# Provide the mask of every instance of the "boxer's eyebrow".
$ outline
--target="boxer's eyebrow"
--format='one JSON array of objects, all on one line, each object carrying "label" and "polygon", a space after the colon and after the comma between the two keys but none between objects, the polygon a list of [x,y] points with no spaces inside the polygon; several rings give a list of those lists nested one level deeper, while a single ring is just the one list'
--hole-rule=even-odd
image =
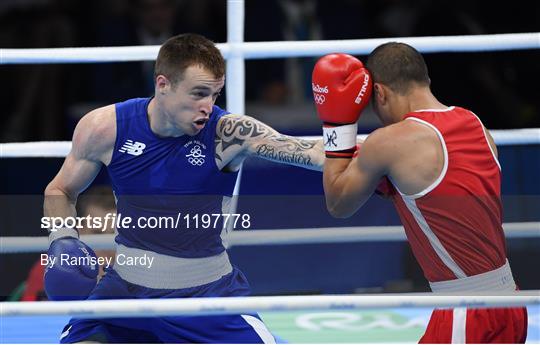
[{"label": "boxer's eyebrow", "polygon": [[202,85],[200,85],[193,87],[192,90],[198,90],[209,91],[211,90],[210,87]]}]

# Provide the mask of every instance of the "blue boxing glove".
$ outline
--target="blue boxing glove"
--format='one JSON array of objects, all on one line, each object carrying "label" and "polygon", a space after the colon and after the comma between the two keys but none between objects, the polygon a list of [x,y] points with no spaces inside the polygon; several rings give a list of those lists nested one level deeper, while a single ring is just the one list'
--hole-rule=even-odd
[{"label": "blue boxing glove", "polygon": [[97,283],[97,279],[99,268],[96,254],[93,250],[77,238],[66,235],[69,237],[63,237],[53,236],[48,252],[49,263],[46,268],[44,275],[44,285],[46,294],[50,300],[75,300],[86,299]]}]

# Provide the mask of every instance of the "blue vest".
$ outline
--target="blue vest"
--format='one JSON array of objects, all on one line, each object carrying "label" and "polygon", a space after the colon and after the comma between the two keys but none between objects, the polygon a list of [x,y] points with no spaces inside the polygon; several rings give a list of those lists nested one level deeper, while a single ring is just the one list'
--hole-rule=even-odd
[{"label": "blue vest", "polygon": [[222,173],[215,164],[215,137],[217,121],[227,112],[214,105],[209,122],[195,137],[186,135],[175,138],[160,138],[151,131],[147,110],[151,98],[137,98],[116,104],[116,120],[117,128],[116,141],[111,161],[108,170],[117,202],[117,212],[116,223],[118,234],[115,241],[123,245],[173,256],[189,258],[214,256],[225,250],[221,237],[223,217],[214,224],[215,216],[211,225],[202,222],[203,215],[222,214],[229,210],[222,210],[223,196],[232,195],[237,173]]}]

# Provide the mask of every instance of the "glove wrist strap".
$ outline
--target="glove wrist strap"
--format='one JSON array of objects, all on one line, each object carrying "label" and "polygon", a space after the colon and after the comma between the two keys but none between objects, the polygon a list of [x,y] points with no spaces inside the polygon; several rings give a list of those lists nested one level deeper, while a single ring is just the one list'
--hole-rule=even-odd
[{"label": "glove wrist strap", "polygon": [[50,231],[49,238],[49,245],[55,240],[60,238],[69,237],[79,239],[79,236],[78,231],[72,228],[57,228],[59,229],[54,229]]},{"label": "glove wrist strap", "polygon": [[326,152],[332,152],[353,150],[353,153],[356,146],[357,134],[357,124],[337,125],[326,123],[324,123],[323,128],[323,137],[324,147]]}]

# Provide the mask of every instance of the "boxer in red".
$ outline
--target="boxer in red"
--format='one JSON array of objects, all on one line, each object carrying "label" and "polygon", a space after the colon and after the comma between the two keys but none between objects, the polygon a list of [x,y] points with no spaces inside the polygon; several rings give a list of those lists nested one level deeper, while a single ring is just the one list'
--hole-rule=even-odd
[{"label": "boxer in red", "polygon": [[[328,212],[337,217],[348,217],[358,210],[376,190],[392,198],[402,222],[414,254],[434,292],[468,294],[499,294],[514,291],[516,287],[506,255],[505,239],[502,227],[502,210],[500,196],[501,172],[494,141],[477,116],[469,110],[440,103],[431,92],[427,67],[420,53],[410,46],[400,43],[387,43],[376,48],[369,56],[365,68],[359,60],[346,54],[331,54],[320,59],[313,70],[313,88],[318,113],[323,125],[326,159],[324,166],[324,187]],[[524,308],[472,309],[434,310],[421,343],[522,343],[526,341],[527,315]],[[362,145],[356,146],[356,122],[369,101],[372,92],[373,109],[385,126],[370,134]]]}]

